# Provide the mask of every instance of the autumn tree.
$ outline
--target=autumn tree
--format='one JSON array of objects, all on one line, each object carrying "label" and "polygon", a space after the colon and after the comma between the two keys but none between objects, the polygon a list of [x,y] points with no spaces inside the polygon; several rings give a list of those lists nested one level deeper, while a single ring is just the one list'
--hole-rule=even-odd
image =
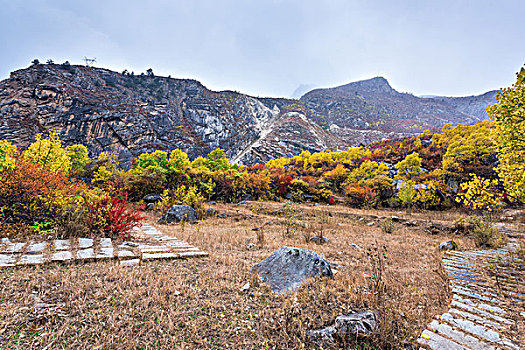
[{"label": "autumn tree", "polygon": [[405,159],[396,164],[395,167],[398,172],[395,178],[402,180],[410,180],[416,176],[422,173],[421,164],[422,166],[422,160],[417,152],[413,152],[405,157]]},{"label": "autumn tree", "polygon": [[496,104],[488,108],[488,113],[496,123],[496,129],[495,136],[499,149],[499,159],[500,163],[497,169],[500,178],[503,182],[506,192],[513,201],[521,202],[525,202],[525,95],[525,70],[523,67],[517,75],[517,82],[512,86],[499,91],[496,98],[497,102]]},{"label": "autumn tree", "polygon": [[405,182],[398,191],[397,196],[401,203],[406,207],[407,213],[411,214],[412,204],[416,197],[417,192],[414,186],[411,182]]},{"label": "autumn tree", "polygon": [[37,134],[35,140],[23,154],[23,158],[42,165],[52,171],[61,172],[66,175],[69,173],[71,163],[70,158],[66,150],[62,146],[61,142],[59,138],[58,132],[54,132],[49,134],[48,138],[43,138],[42,134]]},{"label": "autumn tree", "polygon": [[7,170],[10,170],[14,168],[16,164],[16,158],[18,154],[17,147],[5,140],[0,140],[0,172]]},{"label": "autumn tree", "polygon": [[503,196],[499,188],[497,180],[482,178],[474,174],[471,174],[471,180],[460,185],[462,191],[457,196],[456,201],[465,205],[474,210],[488,211],[490,212],[497,209],[499,203],[503,200]]},{"label": "autumn tree", "polygon": [[67,153],[69,157],[71,166],[71,171],[72,175],[80,176],[84,174],[86,167],[91,161],[88,156],[88,152],[87,148],[83,145],[79,144],[75,144],[67,148]]}]

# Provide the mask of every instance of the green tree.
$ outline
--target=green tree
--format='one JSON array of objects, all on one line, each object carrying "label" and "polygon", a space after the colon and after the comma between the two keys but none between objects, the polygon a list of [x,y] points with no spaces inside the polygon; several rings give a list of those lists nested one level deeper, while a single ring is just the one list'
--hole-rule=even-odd
[{"label": "green tree", "polygon": [[75,144],[67,148],[67,153],[69,157],[71,165],[71,172],[79,176],[84,174],[86,167],[91,161],[88,156],[88,152],[87,148],[83,145],[79,144]]},{"label": "green tree", "polygon": [[140,174],[149,171],[164,173],[168,170],[168,155],[166,152],[157,150],[151,153],[144,153],[140,154],[133,164],[131,169],[131,173],[136,174]]},{"label": "green tree", "polygon": [[230,168],[230,164],[225,152],[223,149],[215,149],[209,153],[204,161],[204,166],[213,171],[220,170],[226,170]]}]

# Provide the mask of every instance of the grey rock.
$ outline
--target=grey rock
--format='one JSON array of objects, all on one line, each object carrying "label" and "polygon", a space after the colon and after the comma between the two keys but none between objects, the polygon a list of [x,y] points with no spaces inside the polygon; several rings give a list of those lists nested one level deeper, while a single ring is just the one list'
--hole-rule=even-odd
[{"label": "grey rock", "polygon": [[457,249],[457,244],[452,240],[448,240],[450,241],[443,242],[439,245],[439,249],[442,250],[453,250]]},{"label": "grey rock", "polygon": [[251,272],[258,273],[263,282],[267,283],[274,292],[283,293],[294,291],[309,278],[320,276],[333,277],[333,273],[330,267],[330,263],[318,254],[310,250],[302,248],[288,247],[280,247],[280,249],[259,263],[252,267]]},{"label": "grey rock", "polygon": [[348,315],[343,315],[336,318],[335,322],[335,326],[336,330],[340,333],[347,334],[352,334],[362,336],[369,336],[376,330],[377,326],[377,320],[375,314],[371,311],[366,310]]},{"label": "grey rock", "polygon": [[349,335],[360,337],[364,337],[369,336],[375,332],[377,328],[377,319],[374,313],[371,311],[366,310],[348,315],[342,315],[337,317],[333,326],[331,326],[321,329],[308,331],[307,334],[312,340],[322,343],[334,344],[335,342],[333,336],[336,334],[342,337]]},{"label": "grey rock", "polygon": [[214,210],[216,209],[210,207],[210,209],[209,207],[206,211],[206,215],[209,216],[213,216],[217,215],[217,210]]},{"label": "grey rock", "polygon": [[223,213],[220,213],[216,216],[219,218],[226,218],[227,216],[227,215]]},{"label": "grey rock", "polygon": [[318,244],[322,244],[329,243],[329,239],[323,236],[314,236],[310,238],[310,242],[311,241]]},{"label": "grey rock", "polygon": [[149,194],[144,197],[143,196],[143,201],[146,203],[150,204],[151,203],[153,204],[161,199],[161,195],[159,194]]},{"label": "grey rock", "polygon": [[150,211],[154,210],[155,206],[155,204],[153,203],[148,203],[146,206],[146,210]]},{"label": "grey rock", "polygon": [[196,211],[192,207],[184,205],[174,205],[157,221],[160,223],[170,223],[174,222],[178,223],[182,221],[197,222],[197,215]]},{"label": "grey rock", "polygon": [[351,247],[355,249],[361,249],[363,248],[358,245],[354,243],[351,243]]}]

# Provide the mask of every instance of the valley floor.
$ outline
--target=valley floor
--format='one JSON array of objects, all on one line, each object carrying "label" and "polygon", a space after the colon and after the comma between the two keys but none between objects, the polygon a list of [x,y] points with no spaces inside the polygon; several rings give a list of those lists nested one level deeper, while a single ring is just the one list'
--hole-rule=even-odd
[{"label": "valley floor", "polygon": [[[408,216],[403,212],[355,210],[339,206],[286,205],[268,202],[248,202],[241,205],[217,204],[214,208],[226,217],[209,218],[195,225],[157,225],[154,216],[148,220],[164,233],[179,238],[209,253],[206,258],[144,262],[140,265],[123,267],[112,261],[67,265],[55,264],[32,267],[0,269],[0,348],[39,348],[148,349],[167,348],[238,349],[277,348],[281,349],[314,348],[305,331],[330,325],[337,315],[369,308],[378,314],[381,333],[365,342],[364,348],[416,348],[417,338],[433,317],[446,311],[451,298],[438,244],[451,238],[450,234],[426,232],[425,222],[449,224],[458,217],[458,213],[418,213]],[[322,254],[336,267],[334,279],[313,279],[292,295],[276,295],[249,273],[251,267],[282,246],[306,247]],[[321,233],[330,241],[320,246],[306,239]],[[474,247],[470,239],[454,237],[462,250]],[[394,215],[396,223],[382,219]],[[251,229],[265,225],[257,231]],[[250,281],[250,287],[242,289]]]}]

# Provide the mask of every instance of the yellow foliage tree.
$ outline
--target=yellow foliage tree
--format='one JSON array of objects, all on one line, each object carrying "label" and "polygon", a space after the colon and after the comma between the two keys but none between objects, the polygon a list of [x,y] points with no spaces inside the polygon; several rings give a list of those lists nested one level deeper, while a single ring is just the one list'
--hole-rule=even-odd
[{"label": "yellow foliage tree", "polygon": [[497,169],[499,176],[503,182],[506,192],[513,201],[525,202],[525,96],[525,70],[523,67],[518,74],[517,82],[511,87],[499,91],[496,98],[498,102],[488,109],[488,114],[492,117],[496,124],[496,138],[499,149],[499,156],[500,164]]},{"label": "yellow foliage tree", "polygon": [[0,172],[13,169],[16,165],[16,157],[18,156],[18,152],[17,147],[5,140],[0,140]]},{"label": "yellow foliage tree", "polygon": [[346,179],[345,185],[353,183],[359,183],[360,185],[365,181],[369,179],[375,178],[376,176],[383,175],[388,175],[388,167],[383,163],[378,163],[374,161],[366,160],[357,168],[352,171],[349,175],[347,181]]},{"label": "yellow foliage tree", "polygon": [[422,160],[417,152],[413,152],[405,157],[405,159],[396,164],[395,167],[398,171],[397,176],[396,174],[395,179],[405,180],[409,180],[418,175],[422,173],[421,164],[422,164]]},{"label": "yellow foliage tree", "polygon": [[464,192],[459,193],[456,198],[456,201],[465,205],[474,210],[483,210],[492,211],[497,209],[499,203],[503,200],[503,196],[498,186],[498,181],[493,179],[485,179],[474,174],[471,174],[471,180],[460,185],[461,188]]},{"label": "yellow foliage tree", "polygon": [[43,138],[41,134],[37,134],[35,142],[31,144],[27,150],[23,153],[23,157],[44,166],[52,171],[61,172],[67,175],[70,171],[71,163],[68,153],[62,146],[58,132],[54,132],[49,134],[48,138]]}]

